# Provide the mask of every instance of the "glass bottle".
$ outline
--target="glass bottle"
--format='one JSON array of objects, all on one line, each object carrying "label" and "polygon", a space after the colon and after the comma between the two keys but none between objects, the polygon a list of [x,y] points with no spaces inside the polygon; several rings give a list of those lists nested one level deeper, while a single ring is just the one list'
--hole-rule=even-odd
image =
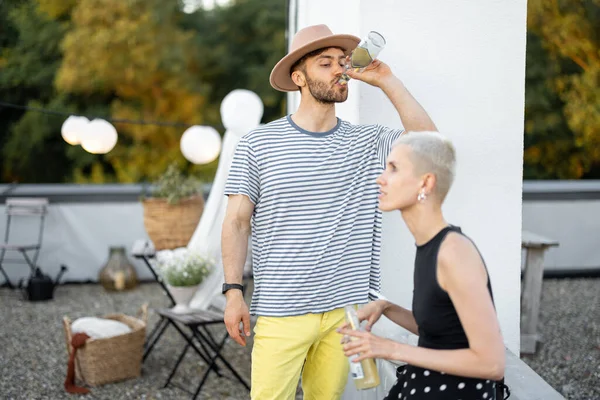
[{"label": "glass bottle", "polygon": [[[377,32],[371,31],[358,45],[353,51],[350,57],[350,64],[346,67],[347,69],[352,68],[361,73],[372,61],[376,59],[385,46],[386,42],[384,37]],[[339,79],[339,84],[347,84],[350,78],[345,72]]]},{"label": "glass bottle", "polygon": [[[380,380],[376,365],[375,360],[371,358],[363,360],[359,363],[352,361],[357,358],[359,354],[349,357],[351,374],[356,387],[359,390],[370,389],[376,387],[380,384]],[[360,326],[355,308],[351,305],[347,305],[345,308],[345,312],[346,320],[350,326],[351,329],[356,330],[363,330]],[[350,338],[350,340],[355,340],[354,338]]]},{"label": "glass bottle", "polygon": [[107,262],[100,271],[98,277],[99,281],[106,290],[113,291],[118,291],[131,289],[137,286],[138,281],[136,271],[134,267],[127,258],[124,247],[109,247],[109,258]]}]

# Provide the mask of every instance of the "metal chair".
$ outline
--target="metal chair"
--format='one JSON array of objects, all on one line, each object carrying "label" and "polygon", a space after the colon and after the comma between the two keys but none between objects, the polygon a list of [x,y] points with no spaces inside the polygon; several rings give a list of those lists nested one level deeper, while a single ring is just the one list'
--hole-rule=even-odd
[{"label": "metal chair", "polygon": [[[48,209],[48,198],[6,198],[6,214],[7,216],[4,241],[0,245],[0,270],[6,281],[6,285],[13,290],[15,287],[10,280],[8,275],[5,270],[3,264],[10,263],[21,264],[26,263],[30,269],[30,277],[35,274],[37,260],[41,249],[44,226],[44,222]],[[28,218],[39,218],[39,230],[36,237],[25,243],[17,243],[11,241],[11,226],[15,224],[17,220],[22,220]],[[20,253],[23,259],[5,259],[7,252]]]},{"label": "metal chair", "polygon": [[[197,399],[212,370],[218,377],[225,377],[222,373],[222,367],[218,365],[217,360],[226,370],[227,368],[236,380],[249,391],[250,385],[221,353],[224,346],[229,336],[224,326],[223,312],[219,310],[199,310],[186,314],[175,314],[168,308],[154,309],[160,319],[148,336],[144,348],[143,360],[144,362],[168,327],[172,326],[181,336],[185,340],[185,345],[170,373],[164,387],[171,385],[192,395],[192,399]],[[202,376],[198,385],[193,392],[173,381],[176,372],[184,357],[190,348],[203,360],[207,367]],[[155,250],[149,241],[140,240],[133,244],[132,254],[143,261],[168,298],[172,307],[176,304],[161,276],[156,271],[151,261],[155,256]],[[211,326],[217,326],[222,324],[223,328],[218,337],[207,328]],[[246,289],[246,281],[243,285]]]}]

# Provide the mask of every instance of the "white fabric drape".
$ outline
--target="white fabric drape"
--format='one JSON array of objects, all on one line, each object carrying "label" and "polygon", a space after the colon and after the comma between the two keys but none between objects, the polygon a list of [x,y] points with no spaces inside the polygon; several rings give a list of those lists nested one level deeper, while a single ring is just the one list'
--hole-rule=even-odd
[{"label": "white fabric drape", "polygon": [[[210,275],[203,281],[194,297],[190,303],[190,307],[198,309],[205,309],[214,302],[219,302],[223,277],[223,272],[221,254],[221,230],[227,204],[227,198],[224,194],[224,189],[232,159],[238,142],[242,135],[232,130],[227,130],[224,135],[219,162],[214,181],[198,226],[188,244],[187,248],[198,252],[215,260],[216,264]],[[251,263],[250,240],[245,269],[249,268]]]}]

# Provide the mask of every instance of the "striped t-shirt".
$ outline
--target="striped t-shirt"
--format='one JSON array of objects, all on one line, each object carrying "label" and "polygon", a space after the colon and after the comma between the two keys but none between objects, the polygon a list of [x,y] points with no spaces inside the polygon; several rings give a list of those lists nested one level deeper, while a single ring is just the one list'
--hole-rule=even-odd
[{"label": "striped t-shirt", "polygon": [[378,125],[354,125],[338,119],[338,124],[330,131],[321,133],[309,132],[299,127],[288,116],[255,129],[241,138],[234,155],[225,189],[225,195],[242,194],[248,196],[255,206],[252,222],[252,257],[254,276],[254,291],[250,312],[255,315],[270,316],[288,316],[325,312],[351,304],[367,303],[369,289],[380,290],[380,252],[382,219],[377,197],[379,190],[375,180],[382,171],[392,144],[403,132]]}]

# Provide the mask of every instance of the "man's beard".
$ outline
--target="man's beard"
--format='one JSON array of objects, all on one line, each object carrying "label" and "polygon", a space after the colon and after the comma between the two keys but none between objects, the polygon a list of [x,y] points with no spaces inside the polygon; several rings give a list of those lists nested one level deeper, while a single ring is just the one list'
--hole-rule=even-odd
[{"label": "man's beard", "polygon": [[327,104],[338,103],[346,101],[348,94],[347,89],[343,90],[336,90],[334,86],[337,83],[332,83],[332,86],[328,86],[325,82],[313,80],[307,76],[306,77],[309,91],[313,97],[318,102],[323,104]]}]

